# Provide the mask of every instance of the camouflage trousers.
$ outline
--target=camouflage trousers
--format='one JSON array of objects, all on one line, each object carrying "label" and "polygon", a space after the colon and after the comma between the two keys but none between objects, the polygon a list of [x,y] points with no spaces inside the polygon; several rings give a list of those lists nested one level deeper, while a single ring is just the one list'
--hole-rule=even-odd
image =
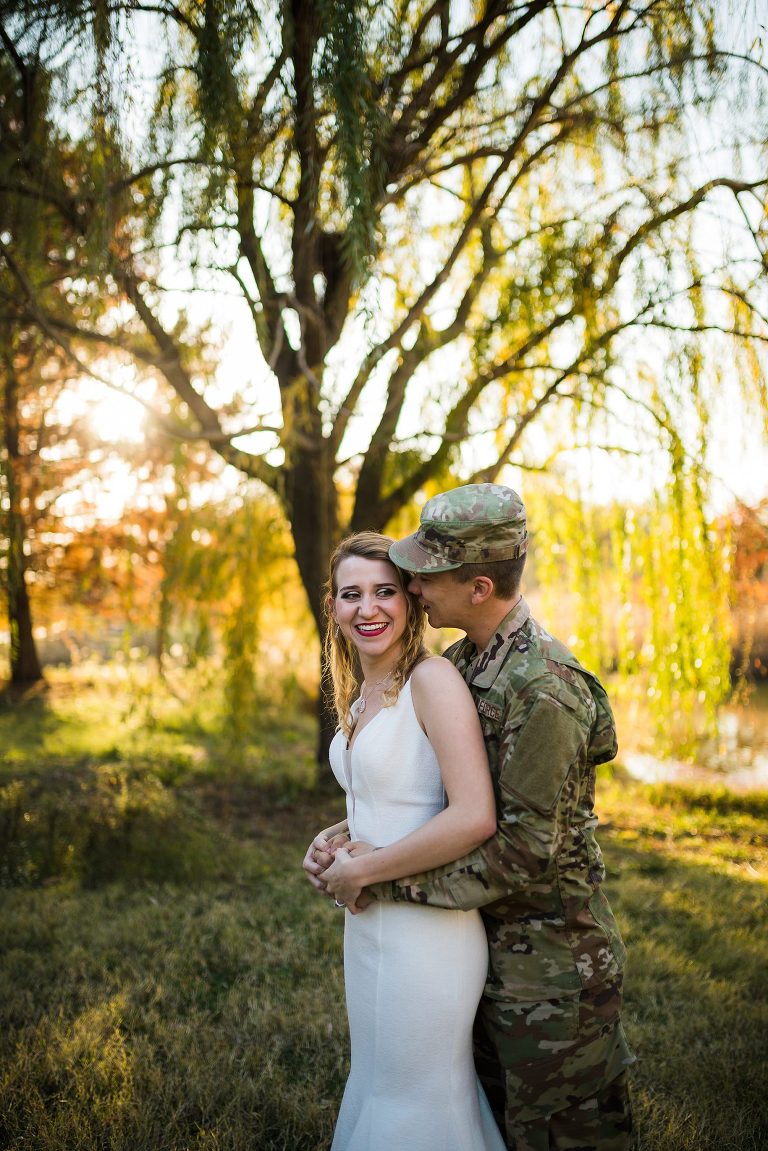
[{"label": "camouflage trousers", "polygon": [[475,1025],[475,1063],[497,1121],[511,1151],[630,1151],[633,1145],[631,1108],[626,1067],[634,1061],[620,1022],[621,981],[585,992],[574,1000],[554,1000],[544,1004],[524,1004],[482,998]]},{"label": "camouflage trousers", "polygon": [[626,1070],[596,1096],[575,1103],[552,1115],[528,1122],[507,1121],[506,1138],[510,1151],[629,1151],[633,1147],[632,1122]]}]

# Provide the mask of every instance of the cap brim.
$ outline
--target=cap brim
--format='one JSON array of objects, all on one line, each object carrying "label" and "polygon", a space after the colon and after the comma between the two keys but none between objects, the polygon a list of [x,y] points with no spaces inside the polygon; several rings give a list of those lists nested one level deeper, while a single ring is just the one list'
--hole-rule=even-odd
[{"label": "cap brim", "polygon": [[394,542],[389,548],[389,557],[396,566],[405,570],[416,574],[421,573],[454,570],[462,566],[460,562],[441,561],[418,543],[414,534],[402,540]]}]

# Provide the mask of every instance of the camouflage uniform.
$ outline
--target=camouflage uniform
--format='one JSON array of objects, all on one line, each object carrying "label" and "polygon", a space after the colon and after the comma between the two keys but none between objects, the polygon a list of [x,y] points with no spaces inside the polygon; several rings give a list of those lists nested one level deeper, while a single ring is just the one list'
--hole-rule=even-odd
[{"label": "camouflage uniform", "polygon": [[[460,669],[477,703],[494,783],[499,823],[494,837],[468,856],[436,870],[386,885],[385,897],[461,909],[482,908],[489,941],[489,977],[476,1021],[476,1064],[501,1128],[514,1151],[565,1149],[624,1151],[631,1146],[631,1120],[625,1069],[633,1060],[620,1021],[622,967],[626,955],[611,909],[600,887],[606,873],[595,835],[595,766],[614,757],[617,749],[612,711],[600,682],[534,620],[524,599],[519,600],[481,653],[467,637],[444,653]],[[419,534],[395,545],[390,555],[400,565],[421,572],[446,570],[485,558],[506,558],[527,548],[523,507],[511,489],[476,484],[428,501]],[[478,538],[477,510],[487,512],[492,497],[491,522]],[[439,502],[454,499],[442,522],[434,516],[447,510]],[[505,516],[506,550],[497,530]],[[460,518],[452,522],[458,493]]]}]

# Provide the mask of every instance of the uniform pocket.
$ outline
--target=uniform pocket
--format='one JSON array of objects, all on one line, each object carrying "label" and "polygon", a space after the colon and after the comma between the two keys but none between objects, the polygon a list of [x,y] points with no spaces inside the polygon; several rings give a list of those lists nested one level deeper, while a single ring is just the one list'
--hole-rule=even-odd
[{"label": "uniform pocket", "polygon": [[616,965],[601,973],[601,979],[610,978],[621,972],[626,960],[626,950],[613,914],[608,901],[602,891],[598,889],[589,900],[587,905],[593,918],[606,937],[609,946]]},{"label": "uniform pocket", "polygon": [[508,769],[502,784],[534,809],[543,813],[549,813],[553,810],[571,768],[579,760],[585,746],[587,735],[576,714],[550,696],[540,695],[535,702],[525,723],[516,734],[512,755],[507,758]]},{"label": "uniform pocket", "polygon": [[517,1068],[530,1062],[541,1065],[551,1059],[556,1059],[577,1040],[579,1033],[579,995],[533,1001],[493,1001],[484,997],[479,1007],[483,1026],[492,1043],[500,1063],[506,1069]]}]

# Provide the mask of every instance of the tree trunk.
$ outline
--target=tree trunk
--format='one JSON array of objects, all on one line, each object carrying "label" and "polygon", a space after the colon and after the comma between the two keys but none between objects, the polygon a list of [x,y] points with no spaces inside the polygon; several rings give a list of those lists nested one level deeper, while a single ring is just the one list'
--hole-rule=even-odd
[{"label": "tree trunk", "polygon": [[319,769],[317,781],[321,784],[334,782],[329,763],[329,749],[337,728],[337,719],[335,711],[332,705],[332,684],[329,670],[321,653],[320,668],[320,689],[317,708],[318,728],[317,759]]},{"label": "tree trunk", "polygon": [[297,563],[321,643],[320,689],[317,708],[318,728],[317,758],[320,783],[330,776],[328,750],[337,726],[335,713],[329,703],[329,678],[322,655],[322,641],[325,634],[324,587],[328,574],[328,564],[337,536],[336,492],[331,478],[325,475],[326,461],[314,454],[298,451],[286,485],[286,504],[291,525]]},{"label": "tree trunk", "polygon": [[17,382],[11,369],[5,379],[3,421],[8,501],[7,517],[8,535],[7,597],[11,652],[11,685],[24,686],[40,681],[43,677],[34,639],[30,603],[25,579],[26,561],[24,550],[25,531],[19,478],[21,470],[21,460],[19,442]]}]

